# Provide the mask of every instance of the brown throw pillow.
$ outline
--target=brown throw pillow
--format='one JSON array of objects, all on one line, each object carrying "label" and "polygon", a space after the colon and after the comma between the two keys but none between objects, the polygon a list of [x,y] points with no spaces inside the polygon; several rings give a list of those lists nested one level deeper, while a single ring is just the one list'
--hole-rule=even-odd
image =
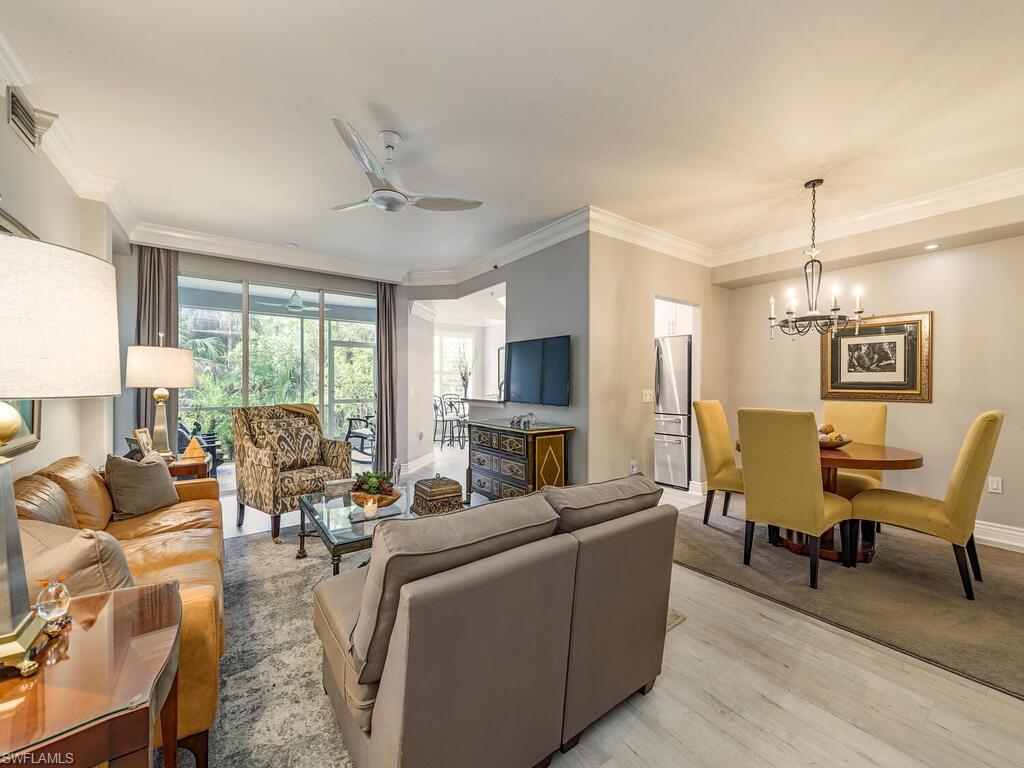
[{"label": "brown throw pillow", "polygon": [[321,464],[320,432],[317,426],[308,419],[299,417],[280,419],[267,419],[256,422],[253,429],[257,446],[271,451],[278,469],[292,470]]},{"label": "brown throw pillow", "polygon": [[19,522],[30,602],[34,602],[40,588],[38,579],[55,580],[64,574],[68,574],[64,581],[73,597],[130,586],[134,584],[127,560],[119,543],[110,535],[102,531],[80,530],[34,520],[23,520]]},{"label": "brown throw pillow", "polygon": [[559,516],[558,532],[567,532],[591,526],[658,505],[664,489],[642,475],[638,474],[612,480],[586,485],[558,487],[546,486],[541,490],[544,498]]},{"label": "brown throw pillow", "polygon": [[118,456],[108,456],[106,467],[106,477],[114,507],[113,520],[124,520],[174,504],[179,501],[172,477],[163,458],[157,452],[151,452],[138,462]]}]

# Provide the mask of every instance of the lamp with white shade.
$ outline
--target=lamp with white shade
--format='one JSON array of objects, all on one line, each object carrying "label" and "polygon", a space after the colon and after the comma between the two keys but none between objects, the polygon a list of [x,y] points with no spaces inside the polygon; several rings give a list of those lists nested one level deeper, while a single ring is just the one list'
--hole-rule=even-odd
[{"label": "lamp with white shade", "polygon": [[168,462],[174,458],[170,448],[166,409],[166,402],[169,396],[168,388],[185,388],[195,386],[192,350],[161,346],[132,346],[127,349],[125,387],[152,388],[156,409],[153,431],[153,446]]},{"label": "lamp with white shade", "polygon": [[[3,340],[3,357],[0,361],[0,400],[105,397],[120,394],[118,338],[114,266],[89,254],[35,240],[0,233],[0,336]],[[33,649],[46,622],[30,608],[9,459],[0,458],[0,664],[18,667],[25,676],[37,670]],[[19,413],[7,403],[0,402],[0,448],[13,438],[23,424]]]}]

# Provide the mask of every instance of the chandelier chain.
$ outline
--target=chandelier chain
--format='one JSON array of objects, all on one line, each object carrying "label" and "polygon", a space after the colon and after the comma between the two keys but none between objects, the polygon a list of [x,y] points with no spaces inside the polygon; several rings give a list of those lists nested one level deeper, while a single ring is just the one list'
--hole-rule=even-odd
[{"label": "chandelier chain", "polygon": [[813,251],[816,247],[815,243],[816,239],[816,186],[812,186],[811,190],[812,196],[811,228],[811,250]]}]

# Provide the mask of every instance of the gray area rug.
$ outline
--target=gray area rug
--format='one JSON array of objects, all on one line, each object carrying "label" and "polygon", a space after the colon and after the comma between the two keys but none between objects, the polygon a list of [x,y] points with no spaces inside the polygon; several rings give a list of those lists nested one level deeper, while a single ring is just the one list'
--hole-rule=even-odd
[{"label": "gray area rug", "polygon": [[[283,543],[275,546],[268,532],[225,540],[225,596],[226,652],[221,661],[221,689],[217,716],[210,735],[210,766],[256,768],[348,768],[352,765],[321,681],[321,645],[312,625],[312,588],[331,573],[330,558],[318,540],[307,541],[308,558],[296,561],[296,528],[283,530]],[[367,551],[343,557],[341,572],[355,568],[369,557]],[[178,749],[179,766],[195,766],[190,752]]]},{"label": "gray area rug", "polygon": [[728,517],[722,517],[720,501],[715,504],[708,526],[702,524],[703,504],[681,509],[673,558],[679,564],[770,599],[1002,691],[1024,700],[1024,554],[978,545],[983,581],[975,584],[975,602],[965,600],[951,545],[936,538],[886,525],[877,536],[875,560],[851,570],[833,562],[821,561],[818,591],[808,588],[808,559],[768,544],[766,527],[757,525],[750,567],[742,565],[744,521],[742,497],[735,496]]},{"label": "gray area rug", "polygon": [[[283,544],[274,545],[268,532],[232,538],[225,540],[225,596],[226,651],[220,665],[221,685],[217,717],[210,733],[210,765],[252,768],[350,768],[352,764],[321,682],[321,645],[312,625],[312,588],[332,573],[327,550],[316,540],[307,541],[308,558],[296,561],[297,540],[294,527],[282,531]],[[366,551],[346,556],[341,563],[342,572],[358,567],[370,556]],[[685,620],[685,615],[670,609],[665,628],[667,632]],[[178,749],[178,766],[193,768],[195,764],[189,751]],[[158,752],[156,766],[163,768],[162,755]]]}]

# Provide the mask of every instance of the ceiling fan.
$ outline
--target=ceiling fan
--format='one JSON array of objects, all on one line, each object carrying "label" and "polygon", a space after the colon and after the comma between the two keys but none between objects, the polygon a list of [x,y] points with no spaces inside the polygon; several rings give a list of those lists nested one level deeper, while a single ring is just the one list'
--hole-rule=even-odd
[{"label": "ceiling fan", "polygon": [[313,307],[307,308],[301,298],[297,290],[293,290],[292,294],[286,302],[278,302],[256,301],[253,303],[285,309],[289,312],[296,313],[305,312],[308,308],[311,312]]},{"label": "ceiling fan", "polygon": [[337,119],[332,119],[335,127],[370,182],[371,191],[367,199],[332,207],[333,211],[346,211],[368,206],[373,206],[385,211],[398,212],[411,205],[422,209],[434,211],[457,211],[475,209],[481,205],[483,201],[413,193],[404,188],[395,163],[395,156],[402,140],[401,135],[394,131],[383,130],[377,133],[384,146],[386,160],[381,164],[351,124]]}]

